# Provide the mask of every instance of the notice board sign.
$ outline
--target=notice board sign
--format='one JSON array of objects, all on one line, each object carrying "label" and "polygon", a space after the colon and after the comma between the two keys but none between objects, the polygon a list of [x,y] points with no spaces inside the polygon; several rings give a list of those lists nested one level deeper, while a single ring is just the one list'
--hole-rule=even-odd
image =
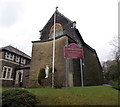
[{"label": "notice board sign", "polygon": [[64,58],[77,58],[82,59],[83,57],[83,48],[78,45],[74,43],[73,43],[69,44],[69,45],[64,47]]}]

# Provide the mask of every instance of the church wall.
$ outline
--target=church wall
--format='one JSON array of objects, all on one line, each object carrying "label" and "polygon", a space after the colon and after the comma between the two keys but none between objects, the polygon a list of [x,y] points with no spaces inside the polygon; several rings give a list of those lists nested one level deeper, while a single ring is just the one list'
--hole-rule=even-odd
[{"label": "church wall", "polygon": [[[30,72],[29,77],[29,83],[27,87],[35,87],[40,85],[37,83],[38,79],[38,74],[41,68],[45,68],[46,65],[48,65],[50,69],[52,66],[52,45],[53,41],[48,41],[46,42],[41,42],[33,43],[31,64]],[[65,73],[66,68],[64,67],[66,66],[64,56],[64,49],[63,47],[67,44],[68,40],[69,39],[66,36],[56,39],[56,43],[55,58],[55,70],[56,68],[57,72],[61,72]],[[65,78],[64,76],[63,78]]]},{"label": "church wall", "polygon": [[68,64],[69,62],[68,67],[69,65],[68,69],[68,73],[69,71],[68,76],[68,86],[71,87],[74,85],[73,82],[73,71],[74,73],[73,64],[73,60],[72,59],[68,59]]},{"label": "church wall", "polygon": [[99,85],[103,83],[102,69],[99,64],[96,56],[96,53],[91,51],[86,47],[84,45],[84,85]]},{"label": "church wall", "polygon": [[76,86],[80,86],[81,84],[81,74],[80,63],[80,59],[72,59],[73,61],[73,69],[74,67],[73,72],[73,85]]}]

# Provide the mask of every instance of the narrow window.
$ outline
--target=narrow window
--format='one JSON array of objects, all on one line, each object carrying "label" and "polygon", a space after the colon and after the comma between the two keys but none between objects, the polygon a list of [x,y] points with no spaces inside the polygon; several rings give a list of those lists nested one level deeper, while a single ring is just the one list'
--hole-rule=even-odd
[{"label": "narrow window", "polygon": [[10,60],[14,61],[12,60],[14,60],[14,55],[12,54],[10,54]]},{"label": "narrow window", "polygon": [[5,57],[6,59],[10,59],[10,53],[9,52],[5,52]]},{"label": "narrow window", "polygon": [[21,64],[25,64],[26,62],[27,61],[23,58],[21,58]]},{"label": "narrow window", "polygon": [[[63,35],[63,29],[61,24],[60,23],[56,23],[55,25],[55,29],[56,33],[55,37],[57,37],[61,35]],[[54,34],[54,25],[53,25],[50,30],[49,37],[50,39],[53,38]]]},{"label": "narrow window", "polygon": [[11,78],[10,77],[10,72],[7,72],[7,79]]},{"label": "narrow window", "polygon": [[6,76],[6,71],[4,71],[3,74],[3,78],[7,77]]},{"label": "narrow window", "polygon": [[20,57],[18,56],[16,56],[15,59],[16,62],[19,62],[20,61]]}]

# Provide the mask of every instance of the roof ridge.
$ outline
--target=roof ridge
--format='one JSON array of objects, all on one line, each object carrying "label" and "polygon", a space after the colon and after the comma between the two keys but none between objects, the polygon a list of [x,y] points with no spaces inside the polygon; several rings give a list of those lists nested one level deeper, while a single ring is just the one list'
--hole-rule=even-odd
[{"label": "roof ridge", "polygon": [[57,10],[56,13],[58,13],[62,16],[66,18],[66,19],[72,23],[74,21],[72,21],[64,15]]},{"label": "roof ridge", "polygon": [[72,21],[64,15],[57,10],[57,11],[54,12],[50,18],[42,29],[41,31],[40,29],[40,32],[43,31],[47,24],[51,19],[54,15],[56,13],[60,14],[62,16],[72,23],[74,21]]},{"label": "roof ridge", "polygon": [[[29,58],[29,59],[32,58],[24,52],[10,45],[3,47],[0,48],[0,50],[7,50],[7,51],[10,51],[21,56]],[[12,48],[12,49],[9,48]],[[12,50],[12,49],[14,49]]]}]

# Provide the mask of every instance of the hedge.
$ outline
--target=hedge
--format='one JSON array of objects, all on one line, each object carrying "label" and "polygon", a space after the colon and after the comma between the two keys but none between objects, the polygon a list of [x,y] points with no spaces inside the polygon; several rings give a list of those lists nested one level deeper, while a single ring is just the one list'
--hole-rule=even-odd
[{"label": "hedge", "polygon": [[34,107],[36,102],[36,96],[26,90],[22,89],[11,89],[9,90],[3,91],[2,96],[2,107]]}]

